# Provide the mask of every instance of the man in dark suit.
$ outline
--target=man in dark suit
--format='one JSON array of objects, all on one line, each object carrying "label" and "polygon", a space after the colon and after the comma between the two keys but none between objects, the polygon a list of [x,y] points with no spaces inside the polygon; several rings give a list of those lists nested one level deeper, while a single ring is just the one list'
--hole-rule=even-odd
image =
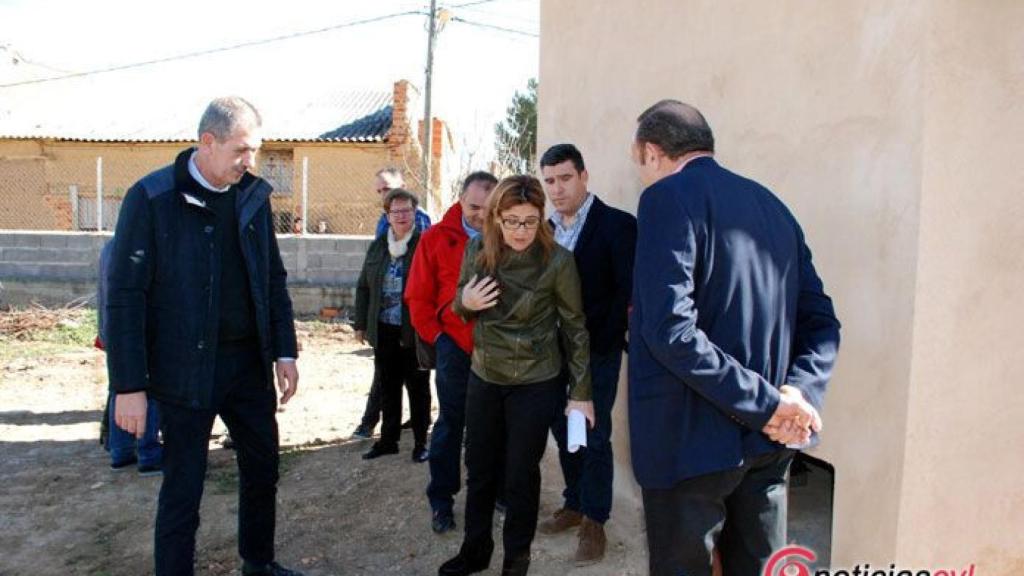
[{"label": "man in dark suit", "polygon": [[638,234],[629,344],[629,410],[633,469],[643,493],[652,576],[711,576],[713,547],[719,548],[725,576],[760,574],[772,551],[786,545],[785,513],[788,470],[795,448],[811,445],[821,427],[819,412],[838,351],[840,326],[814,267],[801,227],[783,203],[763,186],[726,170],[715,162],[713,133],[699,110],[679,102],[665,99],[639,116],[632,156],[645,187],[638,208]]},{"label": "man in dark suit", "polygon": [[627,310],[631,291],[636,229],[636,220],[632,215],[608,206],[586,188],[589,177],[580,151],[573,144],[559,144],[546,151],[540,161],[544,190],[556,210],[550,221],[557,243],[573,252],[580,277],[587,329],[590,335],[590,367],[592,379],[595,425],[587,434],[587,447],[574,453],[568,452],[566,418],[555,418],[552,430],[558,444],[560,462],[566,484],[563,507],[538,527],[542,533],[558,533],[579,526],[578,543],[574,561],[580,565],[595,563],[603,558],[606,542],[603,526],[610,516],[614,464],[611,445],[611,412],[616,396],[627,322]]}]

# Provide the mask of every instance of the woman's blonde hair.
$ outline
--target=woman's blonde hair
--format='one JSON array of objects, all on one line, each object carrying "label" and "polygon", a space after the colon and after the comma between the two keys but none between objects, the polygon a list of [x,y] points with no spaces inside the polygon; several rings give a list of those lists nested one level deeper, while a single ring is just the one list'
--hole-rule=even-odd
[{"label": "woman's blonde hair", "polygon": [[502,179],[490,196],[488,204],[488,214],[484,221],[482,249],[477,255],[476,264],[481,267],[489,274],[493,275],[503,255],[509,250],[503,239],[500,222],[502,213],[516,205],[529,204],[538,209],[540,218],[534,242],[539,242],[543,252],[543,257],[546,264],[554,249],[555,243],[552,231],[545,219],[545,197],[540,181],[530,175],[517,175]]}]

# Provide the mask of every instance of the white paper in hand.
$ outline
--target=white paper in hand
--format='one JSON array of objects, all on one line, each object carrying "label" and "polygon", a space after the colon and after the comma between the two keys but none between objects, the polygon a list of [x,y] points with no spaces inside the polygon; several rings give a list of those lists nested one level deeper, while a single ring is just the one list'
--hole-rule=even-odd
[{"label": "white paper in hand", "polygon": [[585,416],[580,410],[572,409],[568,415],[567,437],[568,443],[568,452],[573,453],[578,451],[580,447],[587,447],[586,420]]}]

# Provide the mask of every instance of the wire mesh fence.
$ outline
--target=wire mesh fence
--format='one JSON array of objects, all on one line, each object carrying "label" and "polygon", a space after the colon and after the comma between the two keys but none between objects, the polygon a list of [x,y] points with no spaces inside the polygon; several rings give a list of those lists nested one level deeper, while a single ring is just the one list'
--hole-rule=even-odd
[{"label": "wire mesh fence", "polygon": [[[12,230],[83,231],[110,231],[115,229],[122,200],[129,187],[149,173],[174,162],[176,156],[189,143],[109,143],[65,142],[40,144],[31,141],[20,143],[23,148],[38,148],[22,154],[5,154],[0,143],[0,229]],[[270,182],[275,190],[271,196],[278,233],[372,235],[382,209],[375,185],[375,173],[382,168],[395,165],[404,173],[407,186],[424,198],[425,207],[432,203],[424,197],[419,160],[391,149],[384,143],[350,145],[317,143],[293,144],[276,142],[267,144],[259,155],[254,172]],[[435,185],[434,208],[446,202],[448,195],[440,192],[447,187]]]},{"label": "wire mesh fence", "polygon": [[[423,208],[435,218],[458,197],[462,177],[472,170],[485,169],[502,176],[509,171],[492,162],[474,163],[474,156],[448,151],[435,159],[433,194],[426,195],[418,148],[407,151],[396,150],[387,143],[307,143],[267,142],[259,155],[254,172],[270,182],[274,189],[272,200],[277,230],[282,234],[323,234],[372,235],[382,211],[380,195],[376,192],[375,173],[385,167],[395,167],[404,174],[405,186],[419,195]],[[42,143],[30,140],[17,142],[24,149],[22,154],[6,154],[0,141],[0,230],[111,231],[116,228],[121,203],[128,189],[147,174],[169,164],[190,143],[99,143],[70,141]]]}]

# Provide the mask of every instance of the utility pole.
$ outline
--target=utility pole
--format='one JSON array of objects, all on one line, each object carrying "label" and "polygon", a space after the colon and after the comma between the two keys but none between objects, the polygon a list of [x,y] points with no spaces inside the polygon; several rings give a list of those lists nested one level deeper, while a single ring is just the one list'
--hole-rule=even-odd
[{"label": "utility pole", "polygon": [[424,101],[424,147],[423,162],[425,178],[425,190],[426,194],[425,203],[429,209],[433,201],[432,188],[432,146],[433,140],[431,111],[432,89],[433,58],[436,34],[437,13],[436,0],[431,0],[428,16],[428,38]]}]

